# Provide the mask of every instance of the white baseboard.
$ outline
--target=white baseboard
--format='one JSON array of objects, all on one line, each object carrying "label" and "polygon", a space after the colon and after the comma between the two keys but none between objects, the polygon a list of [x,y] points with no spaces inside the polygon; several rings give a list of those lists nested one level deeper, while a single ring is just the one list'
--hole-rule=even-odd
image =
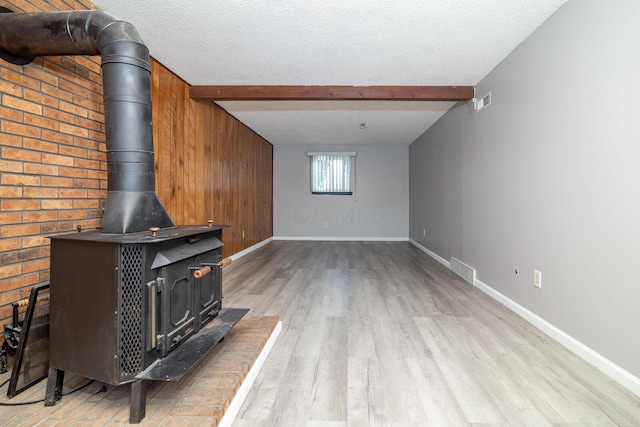
[{"label": "white baseboard", "polygon": [[250,390],[276,341],[282,329],[282,322],[279,321],[268,340],[245,378],[229,406],[225,412],[222,419],[218,425],[218,427],[230,427],[235,419]]},{"label": "white baseboard", "polygon": [[618,383],[636,395],[640,397],[640,378],[638,378],[584,344],[517,303],[476,278],[475,285],[479,289],[514,312],[547,335],[564,346],[568,349]]},{"label": "white baseboard", "polygon": [[427,248],[420,244],[416,241],[412,239],[409,239],[409,242],[428,255],[449,269],[450,267],[450,262],[443,258],[438,255]]},{"label": "white baseboard", "polygon": [[311,236],[274,236],[272,240],[287,241],[387,241],[391,242],[398,241],[406,241],[410,240],[406,237],[333,237]]},{"label": "white baseboard", "polygon": [[271,237],[269,238],[264,240],[241,251],[237,253],[230,256],[230,258],[234,261],[252,252],[270,242],[275,238]]},{"label": "white baseboard", "polygon": [[[618,383],[636,395],[640,397],[640,379],[558,328],[478,279],[475,279],[474,286],[518,315],[547,335],[602,372],[610,378]],[[409,241],[415,246],[448,268],[450,264],[443,258],[411,239]]]}]

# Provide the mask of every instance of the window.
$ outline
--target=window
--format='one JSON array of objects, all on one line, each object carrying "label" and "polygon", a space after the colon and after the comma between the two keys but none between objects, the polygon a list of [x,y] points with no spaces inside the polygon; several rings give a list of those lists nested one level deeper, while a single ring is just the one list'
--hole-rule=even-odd
[{"label": "window", "polygon": [[311,162],[311,190],[312,194],[352,195],[355,184],[355,152],[307,152]]}]

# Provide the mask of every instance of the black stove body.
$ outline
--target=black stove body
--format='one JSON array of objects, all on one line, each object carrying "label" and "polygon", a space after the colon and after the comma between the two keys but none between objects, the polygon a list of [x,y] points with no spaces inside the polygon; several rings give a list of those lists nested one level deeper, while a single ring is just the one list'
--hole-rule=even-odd
[{"label": "black stove body", "polygon": [[[144,416],[145,401],[144,380],[179,380],[214,347],[248,310],[244,309],[222,309],[221,268],[230,260],[222,260],[222,226],[184,226],[121,235],[89,231],[51,237],[51,285],[49,365],[50,369],[46,401],[51,405],[59,401],[64,372],[70,372],[113,385],[132,383],[131,422],[139,422]],[[213,326],[203,327],[218,316]]]},{"label": "black stove body", "polygon": [[220,268],[215,268],[198,280],[193,273],[207,264],[218,264],[222,258],[221,226],[167,228],[157,233],[145,232],[122,235],[112,235],[91,231],[51,237],[51,260],[50,367],[72,372],[113,385],[131,381],[159,358],[167,356],[183,341],[199,331],[205,324],[216,316],[222,307]]}]

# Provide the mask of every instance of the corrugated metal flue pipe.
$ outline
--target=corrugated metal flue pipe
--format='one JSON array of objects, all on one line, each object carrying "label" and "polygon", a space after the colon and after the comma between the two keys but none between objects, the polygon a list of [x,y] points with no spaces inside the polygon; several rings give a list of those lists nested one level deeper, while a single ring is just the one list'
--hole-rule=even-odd
[{"label": "corrugated metal flue pipe", "polygon": [[35,56],[76,55],[101,55],[102,61],[108,176],[108,189],[103,222],[103,232],[120,234],[147,230],[151,227],[167,228],[174,225],[156,194],[154,164],[149,52],[132,24],[120,20],[101,10],[83,11],[30,13],[0,13],[0,47],[3,51],[1,57],[15,63],[26,64]]}]

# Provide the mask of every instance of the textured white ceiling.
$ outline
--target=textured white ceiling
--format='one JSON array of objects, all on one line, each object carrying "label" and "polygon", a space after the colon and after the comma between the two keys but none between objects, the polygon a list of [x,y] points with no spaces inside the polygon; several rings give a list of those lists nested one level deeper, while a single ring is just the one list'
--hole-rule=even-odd
[{"label": "textured white ceiling", "polygon": [[[243,2],[216,0],[93,0],[97,6],[135,25],[155,58],[192,85],[475,85],[560,6],[567,0],[351,0],[280,0]],[[360,102],[265,102],[219,102],[225,109],[273,143],[409,144],[451,107],[452,103]],[[367,122],[367,137],[363,138],[358,125]]]},{"label": "textured white ceiling", "polygon": [[[257,129],[265,139],[283,144],[331,144],[354,145],[409,145],[414,141],[434,122],[455,103],[449,102],[360,101],[261,101],[257,102],[235,101],[219,102],[227,111],[231,111],[240,121],[252,123],[252,128]],[[359,128],[364,123],[364,129]]]}]

